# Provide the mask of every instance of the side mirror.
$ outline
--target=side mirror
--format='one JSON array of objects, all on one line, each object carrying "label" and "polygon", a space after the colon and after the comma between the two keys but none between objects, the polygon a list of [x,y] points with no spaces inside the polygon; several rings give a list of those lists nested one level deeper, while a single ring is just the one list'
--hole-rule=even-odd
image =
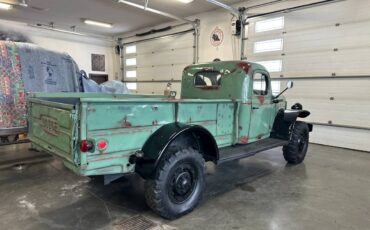
[{"label": "side mirror", "polygon": [[276,99],[280,97],[278,96],[280,96],[287,90],[293,87],[293,81],[289,80],[287,84],[287,86],[284,90],[274,97]]},{"label": "side mirror", "polygon": [[289,80],[287,83],[287,88],[289,89],[293,88],[293,84],[294,86],[293,81]]}]

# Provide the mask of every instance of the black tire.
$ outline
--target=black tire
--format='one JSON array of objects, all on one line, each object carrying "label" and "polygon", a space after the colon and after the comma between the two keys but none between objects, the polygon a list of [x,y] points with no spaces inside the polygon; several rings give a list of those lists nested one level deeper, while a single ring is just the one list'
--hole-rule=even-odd
[{"label": "black tire", "polygon": [[307,124],[303,122],[297,121],[294,126],[292,135],[289,144],[283,147],[283,154],[286,161],[291,164],[300,164],[305,158],[308,147],[309,139],[309,129]]},{"label": "black tire", "polygon": [[181,150],[169,155],[161,161],[157,169],[154,180],[147,180],[145,184],[145,196],[148,206],[161,216],[167,219],[174,219],[190,212],[194,209],[201,199],[204,188],[205,180],[205,162],[201,154],[192,148],[190,148]]}]

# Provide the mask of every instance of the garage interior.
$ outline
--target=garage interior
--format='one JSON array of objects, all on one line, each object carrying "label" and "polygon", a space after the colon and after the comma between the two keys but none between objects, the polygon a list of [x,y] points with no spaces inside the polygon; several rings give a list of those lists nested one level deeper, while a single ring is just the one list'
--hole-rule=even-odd
[{"label": "garage interior", "polygon": [[[23,60],[21,55],[31,49],[40,65],[30,61],[22,72],[41,74],[35,81],[24,81],[24,93],[30,93],[42,88],[46,92],[79,92],[79,82],[68,79],[59,88],[50,83],[53,73],[62,78],[85,75],[96,93],[118,83],[125,94],[165,95],[175,90],[177,101],[181,94],[181,84],[184,68],[194,64],[233,60],[242,60],[258,63],[266,68],[270,74],[272,94],[276,94],[284,90],[290,80],[295,86],[284,93],[288,108],[298,102],[312,114],[303,121],[313,124],[307,155],[303,163],[296,165],[286,164],[281,147],[264,151],[252,157],[230,162],[217,166],[211,162],[206,162],[206,179],[203,197],[197,207],[190,213],[174,220],[163,219],[151,210],[145,202],[144,180],[135,172],[106,185],[101,177],[80,176],[68,169],[59,158],[33,148],[28,138],[26,121],[11,123],[7,122],[13,115],[0,110],[0,212],[1,229],[245,229],[368,229],[370,225],[370,118],[370,69],[368,61],[370,57],[370,2],[366,0],[129,0],[63,0],[0,0],[0,40],[1,62],[0,109],[5,111],[8,78],[5,66],[3,47],[18,46],[21,65]],[[67,70],[50,72],[50,62],[63,53],[62,59],[71,58]]]}]

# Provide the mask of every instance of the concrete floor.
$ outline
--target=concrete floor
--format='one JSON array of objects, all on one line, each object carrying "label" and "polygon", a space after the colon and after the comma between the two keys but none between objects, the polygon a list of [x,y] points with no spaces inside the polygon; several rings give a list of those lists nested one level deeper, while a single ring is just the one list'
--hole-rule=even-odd
[{"label": "concrete floor", "polygon": [[[45,158],[41,153],[28,152],[26,146],[13,150],[0,150],[0,229],[128,229],[120,226],[121,222],[133,216],[144,217],[157,225],[154,229],[254,229],[288,230],[293,229],[370,229],[370,153],[353,151],[311,144],[304,164],[293,166],[286,165],[279,148],[264,152],[250,158],[228,163],[216,168],[213,164],[207,165],[207,184],[204,198],[200,205],[191,213],[175,221],[166,221],[155,215],[145,204],[143,193],[143,182],[139,177],[134,175],[104,187],[99,180],[76,176],[65,168],[59,161],[50,157]],[[35,157],[42,160],[37,163],[28,164],[21,170],[11,166],[22,158],[24,162]]]}]

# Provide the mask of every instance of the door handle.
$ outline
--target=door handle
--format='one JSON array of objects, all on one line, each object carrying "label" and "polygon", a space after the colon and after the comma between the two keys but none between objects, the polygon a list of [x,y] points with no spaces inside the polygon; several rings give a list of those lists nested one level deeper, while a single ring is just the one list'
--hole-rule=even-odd
[{"label": "door handle", "polygon": [[260,108],[258,107],[252,107],[253,110],[258,109]]}]

